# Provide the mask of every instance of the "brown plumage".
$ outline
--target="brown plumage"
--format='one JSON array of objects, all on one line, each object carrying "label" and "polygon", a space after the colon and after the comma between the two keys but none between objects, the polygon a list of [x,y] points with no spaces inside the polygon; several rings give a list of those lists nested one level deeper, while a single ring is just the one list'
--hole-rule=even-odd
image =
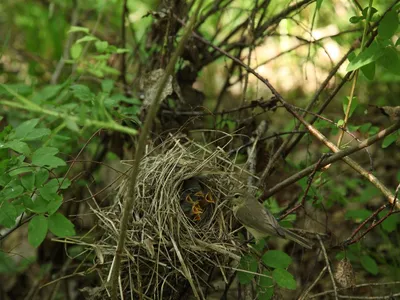
[{"label": "brown plumage", "polygon": [[240,191],[237,191],[230,196],[233,206],[233,212],[237,220],[257,239],[261,239],[267,236],[278,236],[292,241],[306,248],[311,249],[312,247],[312,242],[280,226],[276,219],[262,204],[258,202],[256,198]]}]

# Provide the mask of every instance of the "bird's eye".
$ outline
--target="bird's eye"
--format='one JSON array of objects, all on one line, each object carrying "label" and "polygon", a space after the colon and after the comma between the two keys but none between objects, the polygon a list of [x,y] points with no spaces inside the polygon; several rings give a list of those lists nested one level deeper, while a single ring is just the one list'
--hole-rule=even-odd
[{"label": "bird's eye", "polygon": [[240,196],[240,194],[238,193],[236,193],[232,196],[236,199],[238,199]]}]

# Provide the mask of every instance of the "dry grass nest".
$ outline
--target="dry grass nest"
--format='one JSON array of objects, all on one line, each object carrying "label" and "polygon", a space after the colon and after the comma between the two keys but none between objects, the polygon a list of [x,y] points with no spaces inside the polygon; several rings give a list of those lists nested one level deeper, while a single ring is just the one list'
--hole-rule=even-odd
[{"label": "dry grass nest", "polygon": [[[148,299],[180,299],[190,296],[203,300],[214,277],[218,276],[226,281],[231,271],[232,264],[240,259],[241,245],[233,231],[236,224],[226,198],[227,193],[234,187],[239,189],[243,184],[239,178],[250,175],[227,159],[223,147],[216,147],[221,141],[205,145],[201,145],[183,138],[171,137],[160,145],[149,150],[141,162],[131,219],[121,266],[120,290],[126,299],[131,298],[131,291],[135,298]],[[115,254],[115,247],[118,237],[124,199],[129,191],[130,178],[121,181],[115,203],[111,207],[93,209],[99,219],[99,224],[105,233],[95,248],[101,252],[107,272],[103,272],[103,282],[107,281],[107,276]]]}]

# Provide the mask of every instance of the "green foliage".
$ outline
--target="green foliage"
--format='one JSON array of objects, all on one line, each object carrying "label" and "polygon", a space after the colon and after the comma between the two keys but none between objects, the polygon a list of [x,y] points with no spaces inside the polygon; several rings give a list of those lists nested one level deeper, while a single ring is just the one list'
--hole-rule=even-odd
[{"label": "green foliage", "polygon": [[266,265],[271,267],[274,268],[287,268],[292,262],[292,258],[284,252],[276,250],[269,250],[262,256],[262,260]]},{"label": "green foliage", "polygon": [[[239,270],[237,274],[239,282],[244,285],[249,284],[255,279],[257,283],[257,292],[261,300],[262,299],[270,299],[273,294],[275,284],[282,288],[294,290],[296,289],[296,282],[292,275],[286,270],[292,262],[292,258],[284,252],[276,250],[268,250],[261,258],[261,260],[265,266],[271,267],[274,270],[262,270],[261,273],[257,273],[257,270],[262,267],[255,255],[249,254],[242,256],[238,268]],[[263,242],[252,247],[258,251],[262,251],[261,245],[262,247],[265,243]]]},{"label": "green foliage", "polygon": [[28,240],[32,246],[37,247],[41,244],[46,236],[48,228],[56,235],[62,237],[74,235],[73,224],[61,214],[57,212],[62,204],[61,190],[68,188],[70,180],[61,178],[49,178],[49,169],[54,174],[55,170],[66,165],[65,161],[58,156],[59,151],[57,148],[44,146],[51,134],[51,129],[40,127],[39,119],[31,119],[22,123],[13,129],[9,125],[0,134],[0,149],[0,172],[0,224],[8,228],[15,226],[17,217],[24,213],[32,216],[28,229]]},{"label": "green foliage", "polygon": [[[258,263],[255,257],[251,255],[245,255],[241,257],[238,268],[239,270],[237,274],[239,282],[244,285],[248,284],[252,281],[255,276],[256,270],[257,272]],[[242,270],[244,271],[239,271]]]},{"label": "green foliage", "polygon": [[365,270],[374,275],[377,275],[379,271],[378,267],[375,260],[370,256],[368,255],[362,255],[360,259],[361,264],[364,268]]}]

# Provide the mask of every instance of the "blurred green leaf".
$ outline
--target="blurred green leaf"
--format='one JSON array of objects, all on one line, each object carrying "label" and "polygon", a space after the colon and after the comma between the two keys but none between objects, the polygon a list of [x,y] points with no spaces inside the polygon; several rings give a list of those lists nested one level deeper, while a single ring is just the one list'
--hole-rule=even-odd
[{"label": "blurred green leaf", "polygon": [[346,70],[348,72],[356,70],[364,66],[376,61],[382,56],[383,56],[383,49],[379,46],[377,42],[373,42],[368,48],[364,50],[355,58],[351,61]]},{"label": "blurred green leaf", "polygon": [[[240,261],[239,264],[238,269],[240,269],[237,274],[239,282],[244,285],[248,284],[252,281],[255,276],[255,272],[257,271],[258,262],[257,261],[252,255],[245,255],[243,256],[242,256]],[[246,270],[244,271],[239,271],[241,270]],[[249,271],[250,272],[245,272],[245,271]]]},{"label": "blurred green leaf", "polygon": [[42,186],[48,179],[49,175],[49,173],[46,169],[42,168],[37,172],[36,171],[35,178],[35,186],[38,188]]},{"label": "blurred green leaf", "polygon": [[284,252],[283,251],[275,250],[268,250],[262,257],[262,261],[268,266],[275,268],[287,268],[292,262],[292,258]]},{"label": "blurred green leaf", "polygon": [[88,35],[86,36],[81,38],[76,41],[75,43],[79,44],[80,43],[88,42],[93,41],[97,41],[98,39],[99,38],[92,36]]},{"label": "blurred green leaf", "polygon": [[17,271],[17,266],[14,260],[8,255],[4,251],[0,251],[0,274],[11,274]]},{"label": "blurred green leaf", "polygon": [[1,195],[6,199],[10,199],[15,198],[22,194],[24,190],[24,188],[20,185],[11,185],[13,186],[8,186],[4,189],[1,191]]},{"label": "blurred green leaf", "polygon": [[378,266],[375,261],[371,256],[367,255],[363,255],[360,259],[361,264],[364,268],[366,270],[370,273],[374,275],[377,275],[379,271],[378,268]]},{"label": "blurred green leaf", "polygon": [[[274,283],[272,277],[271,279],[272,274],[268,271],[264,271],[262,274],[267,276],[259,276],[259,279],[257,287],[257,293],[258,291],[257,299],[263,300],[267,300],[272,299],[272,298],[274,291]],[[268,276],[270,277],[265,277]]]},{"label": "blurred green leaf", "polygon": [[28,240],[31,245],[36,248],[43,242],[47,234],[48,228],[48,222],[47,218],[42,215],[35,215],[29,223],[28,230]]},{"label": "blurred green leaf", "polygon": [[[400,222],[400,218],[398,214],[393,214],[388,217],[380,224],[383,229],[388,233],[393,232],[397,229],[397,226]],[[382,211],[379,215],[380,218],[382,218],[386,216],[387,215],[387,211]]]},{"label": "blurred green leaf", "polygon": [[62,160],[54,155],[58,153],[58,149],[53,147],[43,147],[36,150],[33,154],[32,158],[32,162],[34,165],[41,166],[47,166],[51,168],[55,168],[59,166],[64,166],[67,164]]},{"label": "blurred green leaf", "polygon": [[371,214],[372,213],[368,210],[364,209],[359,209],[355,210],[348,210],[345,215],[346,219],[353,219],[358,221],[362,221],[368,218]]},{"label": "blurred green leaf", "polygon": [[74,44],[70,49],[70,54],[72,59],[76,60],[77,59],[81,56],[83,50],[83,46],[80,44]]},{"label": "blurred green leaf", "polygon": [[68,31],[68,33],[81,32],[88,34],[89,34],[89,29],[85,27],[75,26],[71,26],[71,27]]},{"label": "blurred green leaf", "polygon": [[59,213],[56,213],[48,217],[48,226],[50,231],[55,235],[59,237],[63,237],[74,236],[75,234],[74,226],[66,217]]},{"label": "blurred green leaf", "polygon": [[109,45],[107,41],[96,41],[95,44],[96,50],[101,53],[104,53],[107,49]]},{"label": "blurred green leaf", "polygon": [[75,97],[82,101],[86,102],[89,101],[93,101],[95,97],[95,96],[86,85],[75,84],[77,85],[71,85],[70,89]]},{"label": "blurred green leaf", "polygon": [[28,156],[29,155],[31,151],[28,145],[24,142],[16,140],[12,140],[4,144],[0,144],[2,147],[3,148],[9,148],[13,150],[18,153],[20,153],[26,156]]},{"label": "blurred green leaf", "polygon": [[397,136],[396,134],[391,134],[387,136],[386,136],[383,141],[382,144],[382,148],[386,148],[388,147],[396,141],[398,137]]},{"label": "blurred green leaf", "polygon": [[383,18],[379,25],[378,26],[378,34],[381,38],[385,39],[389,39],[390,38],[396,33],[398,26],[399,22],[398,15],[396,11],[392,9],[392,10],[387,13]]},{"label": "blurred green leaf", "polygon": [[[358,101],[357,97],[353,97],[352,102],[351,100],[351,105],[348,118],[349,117],[350,118],[357,107],[358,105]],[[349,101],[350,100],[349,97],[345,97],[343,101],[343,112],[346,113]]]},{"label": "blurred green leaf", "polygon": [[47,211],[49,215],[51,215],[55,213],[59,209],[62,204],[62,200],[63,200],[62,196],[58,195],[57,195],[48,203],[47,207]]},{"label": "blurred green leaf", "polygon": [[35,174],[33,173],[29,173],[24,175],[21,177],[21,183],[24,188],[29,191],[32,191],[34,189],[35,185]]},{"label": "blurred green leaf", "polygon": [[394,47],[388,47],[384,49],[383,54],[383,55],[378,61],[382,66],[394,74],[399,75],[400,75],[400,62],[399,55],[397,51]]},{"label": "blurred green leaf", "polygon": [[279,269],[275,269],[272,273],[272,276],[275,281],[280,287],[292,290],[294,290],[298,287],[297,286],[296,282],[292,274],[289,273],[289,272],[284,269],[283,269],[277,268]]},{"label": "blurred green leaf", "polygon": [[7,228],[11,228],[15,225],[17,216],[17,212],[14,206],[6,200],[3,200],[0,204],[0,225],[2,225]]},{"label": "blurred green leaf", "polygon": [[362,67],[361,66],[361,70],[365,77],[370,80],[373,80],[375,75],[375,62],[373,62],[371,63],[366,65]]}]

